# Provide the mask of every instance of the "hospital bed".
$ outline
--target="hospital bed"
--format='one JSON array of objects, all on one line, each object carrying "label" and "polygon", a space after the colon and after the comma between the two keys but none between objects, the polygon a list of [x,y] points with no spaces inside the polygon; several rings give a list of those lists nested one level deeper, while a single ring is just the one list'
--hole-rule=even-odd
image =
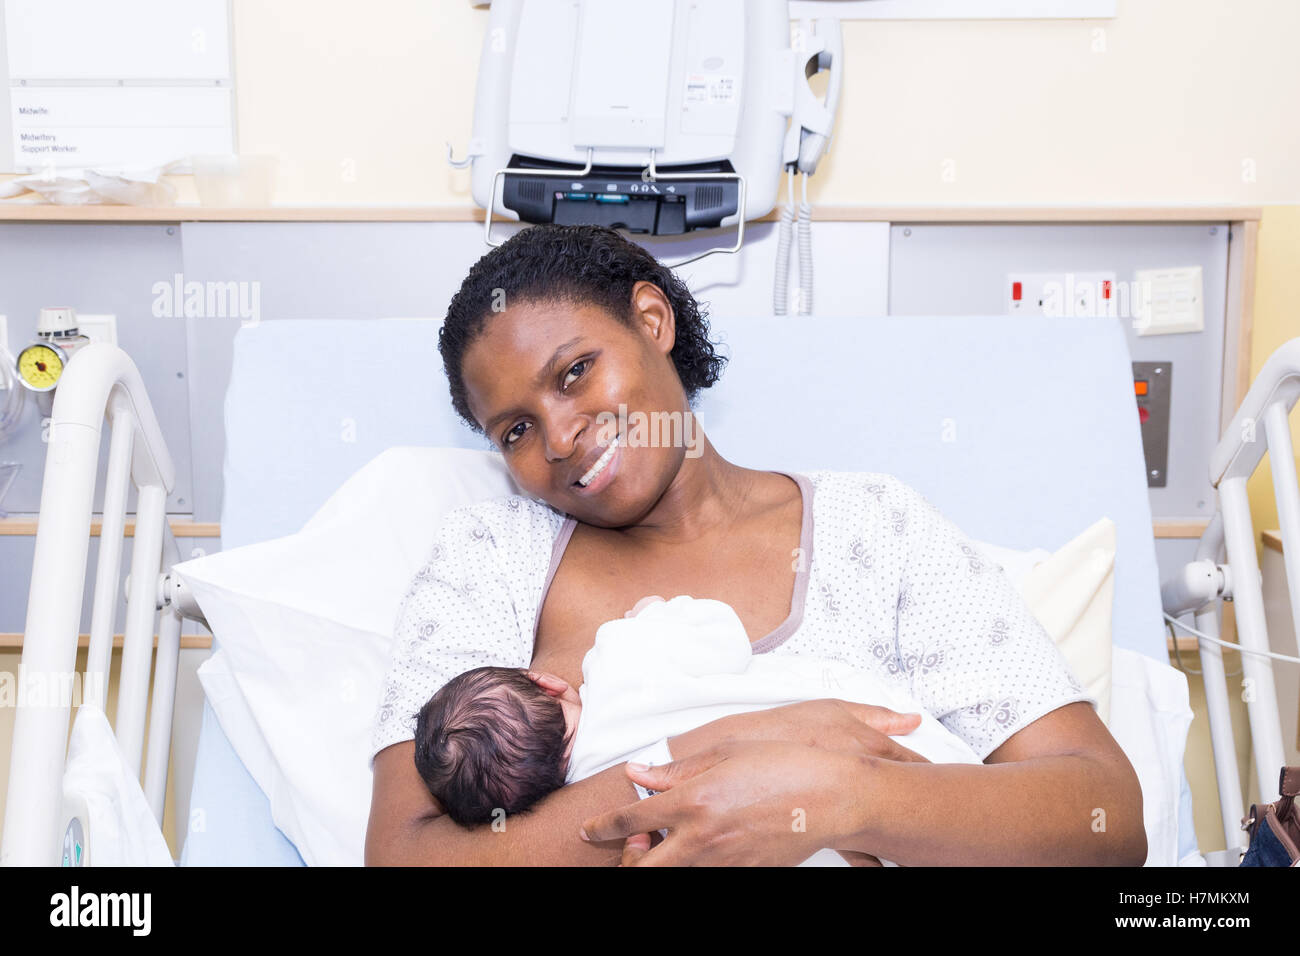
[{"label": "hospital bed", "polygon": [[[1056,548],[1105,515],[1116,525],[1113,642],[1167,668],[1167,653],[1143,456],[1126,339],[1118,320],[987,317],[788,318],[714,317],[713,334],[731,360],[719,384],[701,396],[697,412],[711,441],[729,460],[751,467],[793,470],[833,469],[890,472],[920,491],[970,537],[1015,549]],[[348,477],[394,444],[485,449],[485,442],[457,421],[449,405],[433,320],[281,320],[241,329],[234,340],[233,370],[225,407],[226,442],[222,536],[226,551],[295,533]],[[301,865],[303,856],[275,825],[268,803],[205,702],[190,806],[204,808],[204,826],[186,835],[182,865]],[[58,719],[44,715],[40,726],[18,715],[4,839],[6,862],[54,862],[59,839],[54,812],[64,744],[53,731]],[[87,530],[90,496],[53,498],[50,488],[70,481],[51,446],[32,591],[59,583],[42,556]],[[181,596],[158,595],[164,609],[153,726],[166,728],[151,745],[146,791],[160,820],[166,754]],[[117,417],[137,421],[135,480],[165,484],[164,449],[141,404],[144,391],[132,369],[121,366],[122,386],[98,397],[118,404]],[[128,632],[117,729],[138,772],[145,688],[136,671],[140,657]],[[77,627],[75,609],[54,622],[29,622],[23,662],[68,663]],[[161,493],[141,491],[134,566],[147,567],[149,547],[161,554],[166,540]],[[1177,826],[1177,860],[1198,863],[1189,792],[1182,773],[1160,809]],[[58,401],[90,364],[89,349],[70,364]],[[121,465],[131,458],[114,431],[113,454]],[[1169,742],[1180,770],[1185,734]],[[152,591],[136,577],[131,585],[154,607]],[[119,530],[105,508],[105,534]],[[158,459],[141,462],[141,441]]]}]

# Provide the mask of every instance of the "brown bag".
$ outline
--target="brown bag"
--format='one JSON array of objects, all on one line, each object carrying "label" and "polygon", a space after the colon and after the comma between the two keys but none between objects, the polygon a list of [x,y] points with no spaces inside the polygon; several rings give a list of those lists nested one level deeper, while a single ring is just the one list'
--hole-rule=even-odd
[{"label": "brown bag", "polygon": [[1296,799],[1300,792],[1300,767],[1282,767],[1279,786],[1280,799],[1264,806],[1252,805],[1241,827],[1250,835],[1250,843],[1239,866],[1289,866],[1300,865],[1300,809]]}]

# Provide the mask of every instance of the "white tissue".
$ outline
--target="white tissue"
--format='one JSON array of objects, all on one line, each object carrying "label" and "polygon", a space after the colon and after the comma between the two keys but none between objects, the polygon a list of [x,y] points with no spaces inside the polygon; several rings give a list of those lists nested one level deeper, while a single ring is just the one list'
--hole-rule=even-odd
[{"label": "white tissue", "polygon": [[22,196],[25,202],[34,201],[25,193],[34,193],[47,202],[63,205],[115,204],[138,205],[170,205],[175,201],[176,187],[160,178],[184,162],[179,160],[163,166],[128,169],[111,167],[52,169],[0,183],[0,200]]}]

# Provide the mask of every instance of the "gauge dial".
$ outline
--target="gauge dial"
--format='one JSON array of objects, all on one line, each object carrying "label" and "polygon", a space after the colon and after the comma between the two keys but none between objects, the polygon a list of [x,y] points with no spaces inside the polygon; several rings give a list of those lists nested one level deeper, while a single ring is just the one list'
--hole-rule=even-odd
[{"label": "gauge dial", "polygon": [[62,373],[66,362],[65,354],[62,349],[48,343],[35,343],[24,348],[17,358],[17,370],[20,378],[27,388],[37,392],[46,392],[55,388]]}]

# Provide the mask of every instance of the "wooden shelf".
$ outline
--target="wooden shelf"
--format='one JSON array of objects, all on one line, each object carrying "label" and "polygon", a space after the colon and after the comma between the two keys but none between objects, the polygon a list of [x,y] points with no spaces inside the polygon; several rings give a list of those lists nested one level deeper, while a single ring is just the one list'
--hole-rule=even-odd
[{"label": "wooden shelf", "polygon": [[[180,647],[185,648],[207,649],[211,647],[211,637],[207,635],[182,635]],[[19,633],[0,633],[0,650],[11,649],[20,649],[23,645],[23,635]],[[1180,653],[1195,655],[1198,651],[1197,640],[1194,636],[1187,635],[1177,638]],[[77,648],[82,649],[88,648],[89,634],[79,634]],[[123,634],[116,634],[113,640],[113,649],[123,648],[124,638]],[[1174,638],[1167,637],[1167,646],[1171,654],[1174,649]],[[157,636],[155,635],[153,647],[157,648]]]},{"label": "wooden shelf", "polygon": [[[392,206],[277,206],[258,208],[222,208],[193,205],[146,207],[104,205],[90,206],[62,206],[39,203],[0,203],[0,222],[155,223],[222,222],[482,222],[483,210],[468,204]],[[1148,206],[1108,205],[892,205],[816,204],[811,212],[813,220],[909,223],[1215,222],[1258,221],[1263,216],[1261,207],[1222,205]],[[780,217],[776,210],[757,221],[775,221]],[[499,217],[498,222],[514,222]]]},{"label": "wooden shelf", "polygon": [[101,206],[60,206],[45,204],[0,204],[0,222],[102,222],[125,223],[233,222],[360,221],[389,222],[482,222],[482,211],[472,205],[398,207],[352,206],[225,208],[183,205],[165,207]]},{"label": "wooden shelf", "polygon": [[[1155,538],[1199,538],[1208,524],[1208,519],[1167,519],[1153,522],[1153,533]],[[195,522],[184,519],[173,518],[169,520],[174,538],[219,538],[221,534],[220,524],[216,522]],[[0,518],[0,535],[33,536],[37,529],[37,518],[33,516]],[[1281,544],[1276,532],[1264,532],[1265,543],[1280,550]],[[100,536],[102,523],[100,519],[93,519],[91,526],[91,536]],[[125,536],[133,536],[134,520],[127,520],[125,527]]]},{"label": "wooden shelf", "polygon": [[[169,517],[169,524],[174,538],[219,538],[221,533],[219,522],[196,522],[189,520]],[[38,521],[36,516],[18,517],[11,517],[0,519],[0,536],[35,536],[37,529]],[[95,538],[101,534],[103,520],[96,518],[91,521],[90,535]],[[124,537],[134,537],[135,520],[127,519],[124,525]]]},{"label": "wooden shelf", "polygon": [[[185,648],[207,649],[211,647],[211,637],[207,635],[182,635],[180,647]],[[19,633],[0,633],[0,651],[7,649],[20,649],[23,645],[23,635]],[[1198,653],[1197,639],[1189,634],[1177,638],[1179,653],[1195,655]],[[88,648],[89,634],[80,634],[78,640],[78,649]],[[118,634],[114,636],[113,649],[122,649],[125,636]],[[1167,637],[1167,648],[1172,655],[1174,648],[1174,638]],[[155,634],[154,647],[157,648],[157,638]]]},{"label": "wooden shelf", "polygon": [[[185,649],[191,648],[204,649],[211,648],[211,635],[190,635],[182,634],[180,640],[180,648]],[[19,633],[0,633],[0,650],[9,649],[20,649],[23,645],[24,634]],[[82,649],[89,648],[89,635],[84,633],[78,636],[77,648]],[[112,647],[120,650],[124,645],[124,634],[114,634]],[[155,633],[153,641],[154,648],[158,647],[158,638]]]},{"label": "wooden shelf", "polygon": [[[929,205],[867,206],[845,205],[814,205],[812,219],[831,221],[882,221],[894,223],[1031,223],[1198,222],[1259,221],[1262,217],[1262,208],[1226,205],[1143,206],[1139,205],[990,205],[967,204],[948,206]],[[774,212],[761,221],[779,220],[779,213]]]},{"label": "wooden shelf", "polygon": [[1153,533],[1155,538],[1162,539],[1200,539],[1211,519],[1191,518],[1193,519],[1162,519],[1153,521]]}]

